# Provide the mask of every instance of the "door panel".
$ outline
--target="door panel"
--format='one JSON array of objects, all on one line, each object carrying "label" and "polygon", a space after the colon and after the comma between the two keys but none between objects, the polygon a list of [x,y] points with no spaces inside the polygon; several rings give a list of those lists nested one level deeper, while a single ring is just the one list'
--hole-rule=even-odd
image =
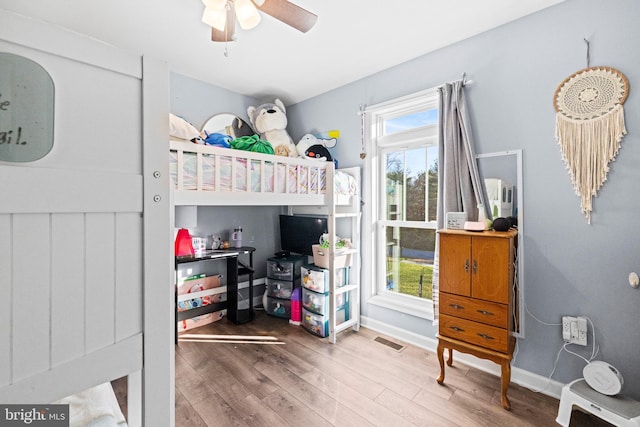
[{"label": "door panel", "polygon": [[509,239],[486,237],[482,237],[478,236],[473,239],[472,255],[473,260],[472,271],[472,297],[506,304],[509,297],[510,272],[512,268],[510,261]]},{"label": "door panel", "polygon": [[471,240],[469,236],[460,235],[440,234],[440,253],[440,264],[439,281],[440,291],[466,296],[470,296],[471,292],[470,270],[471,256],[470,246]]}]

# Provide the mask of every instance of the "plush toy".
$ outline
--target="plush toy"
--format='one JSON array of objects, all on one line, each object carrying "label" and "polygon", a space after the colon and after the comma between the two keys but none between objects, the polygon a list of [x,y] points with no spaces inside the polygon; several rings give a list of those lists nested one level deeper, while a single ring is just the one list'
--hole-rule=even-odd
[{"label": "plush toy", "polygon": [[216,146],[224,148],[230,148],[230,142],[233,138],[228,135],[220,133],[209,133],[205,131],[204,132],[206,136],[204,139],[204,144],[207,145]]},{"label": "plush toy", "polygon": [[212,242],[211,247],[211,249],[215,250],[218,249],[222,249],[223,245],[223,242],[221,236],[217,235],[212,235],[211,238]]},{"label": "plush toy", "polygon": [[237,117],[235,117],[232,122],[231,127],[231,136],[234,138],[239,138],[245,136],[251,136],[255,134],[254,130],[243,120]]},{"label": "plush toy", "polygon": [[308,148],[317,143],[317,139],[314,135],[310,134],[306,134],[297,142],[296,149],[300,157],[306,158],[305,152]]},{"label": "plush toy", "polygon": [[332,157],[328,149],[335,146],[335,139],[327,140],[321,139],[311,134],[306,134],[300,140],[296,148],[300,156],[300,157],[317,159],[327,161],[333,161]]},{"label": "plush toy", "polygon": [[274,150],[274,154],[277,155],[281,156],[290,157],[291,151],[292,150],[288,147],[283,145],[277,145]]},{"label": "plush toy", "polygon": [[261,140],[270,142],[276,154],[282,155],[286,152],[288,157],[298,157],[296,147],[286,129],[287,125],[286,109],[284,105],[279,99],[275,99],[275,103],[266,103],[256,107],[250,106],[247,110],[251,123],[254,129],[259,135]]},{"label": "plush toy", "polygon": [[313,158],[326,161],[333,161],[330,153],[324,145],[320,144],[314,144],[308,148],[305,152],[305,157],[309,158]]}]

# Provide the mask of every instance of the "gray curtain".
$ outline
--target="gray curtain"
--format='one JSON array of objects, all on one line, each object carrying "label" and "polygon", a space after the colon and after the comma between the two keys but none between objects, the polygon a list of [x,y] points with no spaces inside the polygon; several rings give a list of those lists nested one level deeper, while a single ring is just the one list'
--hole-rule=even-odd
[{"label": "gray curtain", "polygon": [[[439,87],[439,130],[437,224],[438,230],[444,228],[447,212],[466,212],[469,221],[475,221],[478,216],[478,204],[486,206],[477,166],[477,162],[471,132],[471,127],[465,95],[464,80],[459,80]],[[439,236],[436,240],[433,277],[434,326],[438,324]]]}]

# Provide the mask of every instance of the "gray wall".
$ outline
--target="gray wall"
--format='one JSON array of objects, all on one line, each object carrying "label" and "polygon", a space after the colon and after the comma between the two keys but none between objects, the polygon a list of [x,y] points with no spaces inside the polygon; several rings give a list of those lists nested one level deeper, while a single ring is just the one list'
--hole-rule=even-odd
[{"label": "gray wall", "polygon": [[[219,235],[225,240],[230,240],[230,232],[239,225],[243,228],[243,244],[256,247],[254,258],[257,278],[266,277],[266,259],[280,249],[278,215],[281,211],[281,207],[250,207],[246,206],[222,207],[209,207],[198,207],[197,218],[197,226],[190,229],[191,234],[204,237],[213,234]],[[170,108],[172,113],[177,115],[192,123],[196,128],[200,129],[206,120],[213,115],[219,113],[232,113],[249,122],[246,111],[248,106],[256,106],[260,104],[257,100],[187,77],[175,73],[170,75]],[[263,290],[257,289],[256,294]]]},{"label": "gray wall", "polygon": [[[348,85],[288,108],[289,132],[296,142],[304,133],[338,129],[342,136],[333,152],[342,167],[361,166],[361,123],[357,113],[361,104],[369,105],[459,79],[464,71],[473,82],[467,91],[478,154],[522,148],[524,163],[524,271],[526,314],[526,337],[520,340],[514,366],[547,377],[562,343],[560,326],[548,326],[533,319],[532,315],[547,323],[559,323],[562,315],[585,315],[594,322],[600,352],[596,359],[605,360],[617,367],[625,377],[624,392],[640,400],[640,371],[636,365],[640,343],[639,313],[640,291],[632,289],[627,282],[629,271],[640,271],[640,228],[636,219],[640,207],[637,186],[640,181],[640,141],[636,130],[640,99],[634,86],[640,79],[640,51],[636,48],[640,35],[640,3],[636,0],[568,0],[563,3],[517,21]],[[554,136],[555,113],[551,101],[556,88],[568,75],[586,67],[586,46],[583,37],[591,42],[591,65],[607,65],[621,70],[630,81],[631,91],[625,106],[628,135],[624,139],[616,161],[611,164],[608,180],[595,199],[591,226],[583,218]],[[211,113],[223,111],[236,113],[245,119],[247,105],[259,105],[257,101],[180,76],[171,75],[171,110],[200,126]],[[207,208],[206,223],[221,230],[233,228],[234,220],[241,220],[246,230],[274,219],[272,208],[257,212],[252,208]],[[436,335],[431,322],[364,303],[363,315],[432,338]],[[565,383],[582,376],[583,360],[562,352],[553,379]],[[589,334],[589,347],[572,349],[586,356],[590,355],[592,338]],[[264,239],[274,238],[263,226]],[[253,223],[249,215],[258,217]]]},{"label": "gray wall", "polygon": [[[361,141],[359,104],[369,105],[459,79],[464,71],[473,82],[467,91],[478,154],[517,149],[523,149],[524,207],[525,296],[526,306],[530,313],[546,323],[560,323],[562,315],[585,315],[594,322],[600,352],[596,359],[605,360],[617,367],[625,377],[624,392],[640,399],[640,371],[637,366],[640,335],[639,320],[640,290],[631,289],[626,280],[630,271],[640,271],[640,239],[638,183],[640,179],[640,139],[636,130],[640,99],[635,86],[640,80],[640,50],[636,47],[640,36],[640,3],[636,0],[569,0],[556,6],[293,106],[288,109],[289,131],[295,141],[307,132],[340,128],[341,137],[334,153],[342,166],[363,165],[359,157]],[[610,164],[608,180],[595,199],[591,226],[583,217],[554,137],[555,112],[551,101],[556,88],[567,76],[586,67],[586,46],[583,37],[591,42],[591,65],[607,65],[621,70],[630,81],[631,91],[625,106],[628,135],[624,139],[616,161]],[[562,344],[560,327],[544,325],[526,314],[526,338],[519,340],[515,366],[546,377],[552,370],[555,358]],[[430,322],[364,304],[363,315],[430,337],[436,336]],[[563,351],[552,379],[565,383],[582,376],[583,360]],[[583,355],[590,356],[592,338],[589,334],[589,347],[570,347]]]}]

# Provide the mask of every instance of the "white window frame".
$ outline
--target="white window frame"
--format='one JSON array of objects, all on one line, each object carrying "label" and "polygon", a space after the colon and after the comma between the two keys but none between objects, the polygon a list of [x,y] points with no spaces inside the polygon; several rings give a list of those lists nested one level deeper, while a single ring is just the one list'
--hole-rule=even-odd
[{"label": "white window frame", "polygon": [[383,135],[383,120],[439,107],[439,95],[436,87],[368,107],[365,112],[366,116],[367,142],[370,156],[367,160],[366,175],[369,186],[367,193],[370,199],[368,215],[364,218],[371,233],[366,236],[371,240],[364,245],[372,250],[366,255],[374,268],[367,269],[370,277],[363,282],[371,284],[368,303],[433,321],[434,313],[432,300],[422,299],[386,291],[385,258],[385,239],[384,228],[391,223],[403,227],[433,229],[437,228],[436,221],[386,221],[385,192],[384,184],[386,167],[383,154],[388,151],[438,145],[438,124]]}]

